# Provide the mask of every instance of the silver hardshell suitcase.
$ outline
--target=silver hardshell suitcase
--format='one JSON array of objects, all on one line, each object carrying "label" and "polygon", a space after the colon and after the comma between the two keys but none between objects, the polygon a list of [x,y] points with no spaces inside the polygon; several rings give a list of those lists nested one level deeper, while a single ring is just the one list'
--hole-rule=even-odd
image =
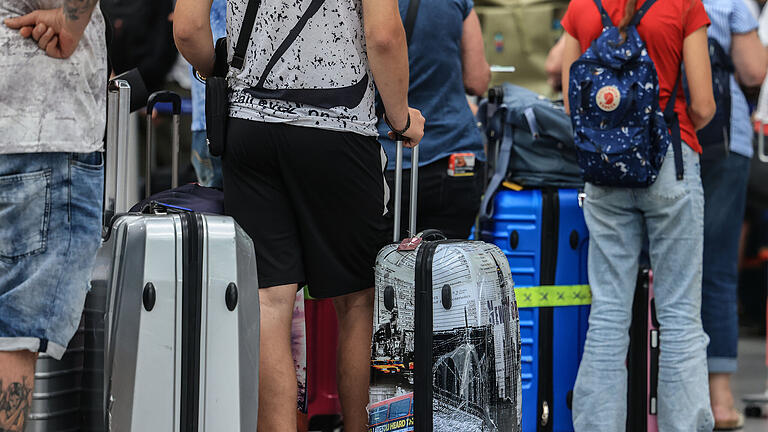
[{"label": "silver hardshell suitcase", "polygon": [[[107,297],[104,365],[107,429],[113,431],[255,431],[257,427],[259,335],[259,303],[255,256],[252,241],[231,217],[198,213],[155,205],[152,214],[129,213],[113,217],[102,249],[101,274],[106,274]],[[147,110],[150,115],[156,102],[172,102],[174,117],[173,153],[175,174],[177,170],[178,128],[181,102],[179,96],[168,91],[151,95]],[[114,195],[105,200],[114,203]]]},{"label": "silver hardshell suitcase", "polygon": [[[509,264],[503,253],[494,245],[478,241],[448,240],[431,229],[399,243],[402,176],[402,141],[398,141],[395,178],[394,243],[383,248],[378,254],[375,271],[375,293],[369,421],[371,431],[490,431],[517,432],[521,430],[521,384],[519,319]],[[415,147],[412,161],[410,232],[415,230],[418,154]]]}]

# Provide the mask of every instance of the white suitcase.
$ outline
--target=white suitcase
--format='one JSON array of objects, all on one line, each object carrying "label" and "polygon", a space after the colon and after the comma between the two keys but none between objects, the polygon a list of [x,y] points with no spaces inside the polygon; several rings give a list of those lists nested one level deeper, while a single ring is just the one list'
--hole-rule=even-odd
[{"label": "white suitcase", "polygon": [[[503,253],[494,245],[477,241],[447,240],[433,230],[385,247],[379,252],[376,263],[374,319],[369,417],[371,431],[490,431],[519,432],[521,425],[521,392],[519,320],[509,264]],[[395,242],[400,231],[402,169],[402,142],[398,141],[395,199]],[[412,169],[410,228],[412,234],[415,226],[415,209],[418,169]],[[418,167],[418,152],[414,150],[412,167]]]}]

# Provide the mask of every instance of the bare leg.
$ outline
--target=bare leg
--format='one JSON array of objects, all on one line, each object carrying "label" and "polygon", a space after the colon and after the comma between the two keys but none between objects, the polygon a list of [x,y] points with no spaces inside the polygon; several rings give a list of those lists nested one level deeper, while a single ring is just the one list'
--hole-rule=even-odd
[{"label": "bare leg", "polygon": [[368,415],[366,409],[369,399],[368,391],[369,387],[371,344],[373,320],[373,307],[374,293],[372,288],[355,293],[339,297],[333,299],[337,314],[339,326],[339,337],[337,361],[337,374],[339,394],[342,407],[345,432],[367,432]]},{"label": "bare leg", "polygon": [[723,425],[729,427],[733,427],[740,422],[740,414],[736,409],[733,395],[730,384],[731,374],[725,373],[710,373],[709,378],[710,398],[712,411],[718,425]]},{"label": "bare leg", "polygon": [[11,352],[0,352],[0,432],[23,432],[25,420],[31,405],[34,380],[35,363],[37,359],[37,353],[26,351],[15,351]]},{"label": "bare leg", "polygon": [[297,427],[296,405],[297,397],[297,382],[291,348],[291,328],[293,309],[296,296],[297,284],[292,284],[260,289],[260,321],[261,325],[260,336],[259,391],[258,430],[263,432],[286,431],[295,431]]}]

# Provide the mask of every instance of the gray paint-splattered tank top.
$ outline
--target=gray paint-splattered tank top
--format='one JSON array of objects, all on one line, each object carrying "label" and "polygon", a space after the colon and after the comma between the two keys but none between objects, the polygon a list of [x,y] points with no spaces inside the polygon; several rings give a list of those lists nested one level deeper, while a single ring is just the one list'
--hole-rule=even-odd
[{"label": "gray paint-splattered tank top", "polygon": [[[362,0],[262,0],[248,47],[245,63],[242,70],[230,70],[229,83],[232,90],[230,116],[254,121],[288,123],[293,125],[351,132],[369,136],[377,136],[374,103],[374,89],[366,52],[362,15]],[[248,0],[228,0],[227,23],[230,59],[239,34]]]}]

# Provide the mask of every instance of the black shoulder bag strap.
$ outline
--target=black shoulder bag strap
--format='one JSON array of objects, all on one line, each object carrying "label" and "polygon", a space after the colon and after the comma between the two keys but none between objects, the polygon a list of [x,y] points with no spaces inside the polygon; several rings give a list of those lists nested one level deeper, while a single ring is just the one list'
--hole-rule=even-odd
[{"label": "black shoulder bag strap", "polygon": [[670,130],[673,149],[677,180],[683,180],[684,176],[684,171],[681,134],[679,118],[674,109],[678,92],[681,84],[682,76],[682,71],[680,71],[677,79],[669,99],[663,113],[665,121]]},{"label": "black shoulder bag strap", "polygon": [[407,46],[410,47],[416,19],[417,18],[420,2],[420,0],[411,0],[408,8],[404,22],[404,26],[406,37],[407,42]]},{"label": "black shoulder bag strap", "polygon": [[240,33],[239,32],[237,43],[234,49],[234,54],[230,66],[238,70],[242,69],[246,55],[248,46],[255,22],[256,17],[260,6],[261,0],[250,0],[247,5]]}]

